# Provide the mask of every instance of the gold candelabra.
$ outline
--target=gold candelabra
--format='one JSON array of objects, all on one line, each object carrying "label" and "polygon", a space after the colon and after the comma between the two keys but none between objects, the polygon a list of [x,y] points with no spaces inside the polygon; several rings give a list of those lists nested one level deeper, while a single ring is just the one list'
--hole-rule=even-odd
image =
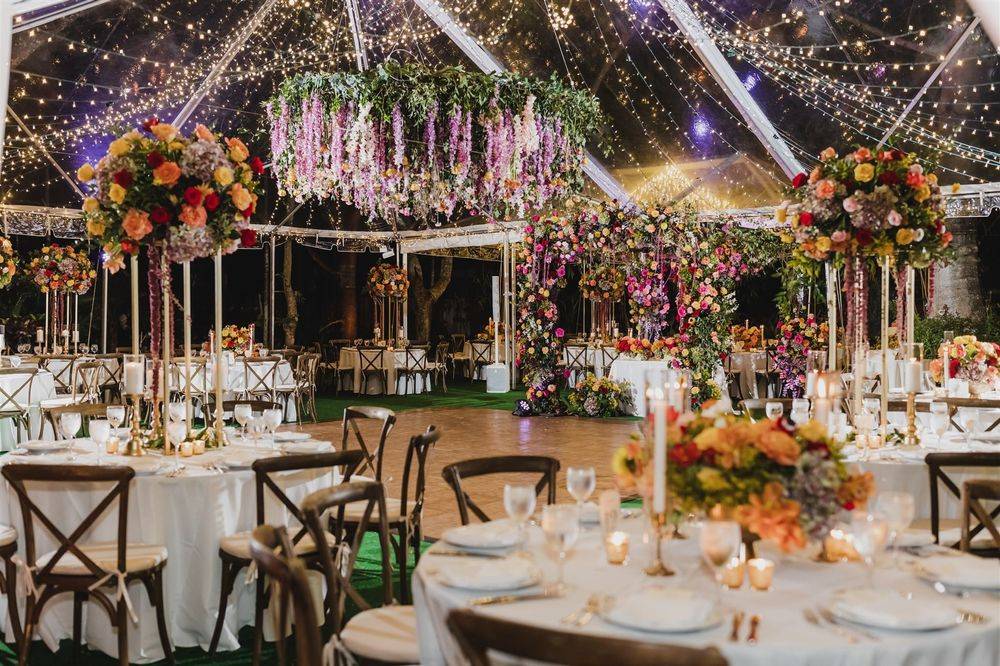
[{"label": "gold candelabra", "polygon": [[141,408],[142,400],[142,395],[129,395],[133,404],[130,435],[129,439],[126,444],[124,455],[129,456],[140,456],[144,455],[144,447],[146,443],[146,436],[141,429],[139,413]]}]

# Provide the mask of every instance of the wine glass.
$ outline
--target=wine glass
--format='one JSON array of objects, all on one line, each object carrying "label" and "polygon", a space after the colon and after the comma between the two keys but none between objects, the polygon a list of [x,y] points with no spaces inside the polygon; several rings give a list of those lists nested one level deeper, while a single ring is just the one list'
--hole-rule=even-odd
[{"label": "wine glass", "polygon": [[721,582],[721,575],[722,569],[738,552],[742,539],[740,524],[732,521],[707,520],[702,523],[699,539],[699,544],[703,558],[712,569],[717,582]]},{"label": "wine glass", "polygon": [[172,420],[168,422],[166,429],[167,434],[174,448],[174,454],[175,470],[179,471],[182,467],[180,460],[180,447],[186,436],[187,432],[187,427],[184,421],[180,420]]},{"label": "wine glass", "polygon": [[259,446],[259,442],[260,436],[264,431],[266,427],[264,416],[262,415],[255,416],[251,415],[248,422],[249,427],[253,442],[255,448]]},{"label": "wine glass", "polygon": [[769,401],[765,403],[765,412],[767,419],[772,420],[780,419],[783,414],[783,403],[774,401]]},{"label": "wine glass", "polygon": [[790,416],[791,420],[797,425],[801,425],[808,421],[810,405],[808,399],[794,399],[792,403],[792,410]]},{"label": "wine glass", "polygon": [[281,409],[273,408],[264,409],[262,416],[264,424],[272,439],[273,444],[276,429],[279,427],[283,420],[283,414]]},{"label": "wine glass", "polygon": [[252,410],[250,405],[246,404],[238,404],[234,407],[233,416],[242,428],[242,436],[245,440],[247,433],[247,424],[252,416]]},{"label": "wine glass", "polygon": [[98,457],[100,461],[102,454],[106,452],[108,442],[111,435],[111,425],[106,419],[91,419],[88,425],[88,429],[90,437],[98,447]]},{"label": "wine glass", "polygon": [[536,504],[536,494],[534,486],[527,485],[504,484],[504,507],[508,517],[518,526],[519,542],[523,543],[525,524],[535,510]]},{"label": "wine glass", "polygon": [[82,415],[78,412],[69,412],[61,415],[59,421],[60,430],[64,438],[69,440],[69,461],[75,461],[76,455],[74,445],[74,439],[82,426]]},{"label": "wine glass", "polygon": [[184,403],[176,402],[171,402],[168,407],[169,420],[180,422],[186,420],[186,406]]},{"label": "wine glass", "polygon": [[886,522],[888,529],[888,543],[893,552],[893,559],[898,558],[895,549],[898,536],[908,528],[915,516],[915,501],[912,494],[899,491],[883,491],[877,495],[875,505],[876,513]]},{"label": "wine glass", "polygon": [[976,409],[965,408],[960,410],[960,421],[965,432],[965,440],[967,446],[971,445],[973,437],[977,432],[979,424],[979,417]]},{"label": "wine glass", "polygon": [[558,568],[558,577],[554,588],[558,591],[563,591],[566,587],[564,580],[565,560],[574,547],[580,532],[579,519],[579,508],[575,505],[547,505],[543,507],[542,518],[542,530],[545,538],[546,550],[550,558],[556,561]]},{"label": "wine glass", "polygon": [[939,440],[943,438],[950,426],[949,405],[944,402],[932,402],[930,405],[930,415],[931,427],[934,433],[938,436]]},{"label": "wine glass", "polygon": [[596,474],[593,467],[584,468],[572,467],[567,468],[567,490],[576,500],[582,512],[583,505],[595,489],[596,483]]},{"label": "wine glass", "polygon": [[867,570],[867,587],[870,589],[874,587],[874,571],[875,559],[885,544],[888,531],[887,522],[863,510],[852,511],[849,528],[852,544],[855,550],[865,563]]},{"label": "wine glass", "polygon": [[124,405],[109,405],[106,409],[106,417],[112,428],[117,429],[121,426],[125,419],[125,409]]}]

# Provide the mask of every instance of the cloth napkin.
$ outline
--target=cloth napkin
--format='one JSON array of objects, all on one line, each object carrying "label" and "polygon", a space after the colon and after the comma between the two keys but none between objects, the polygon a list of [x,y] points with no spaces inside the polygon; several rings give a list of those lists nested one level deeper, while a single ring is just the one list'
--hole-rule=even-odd
[{"label": "cloth napkin", "polygon": [[463,559],[455,558],[437,569],[436,576],[443,584],[464,589],[491,591],[522,588],[536,583],[541,577],[538,567],[528,559],[521,557],[511,557],[502,559],[478,560],[473,558]]},{"label": "cloth napkin", "polygon": [[518,541],[519,535],[517,526],[508,520],[496,520],[484,523],[475,523],[459,527],[452,528],[444,532],[443,539],[447,542],[457,546],[472,548],[500,548],[514,546]]},{"label": "cloth napkin", "polygon": [[708,621],[715,604],[692,590],[662,587],[649,587],[634,593],[617,597],[611,607],[606,613],[607,618],[619,624],[652,631],[661,631],[682,630],[702,626]]},{"label": "cloth napkin", "polygon": [[934,578],[947,585],[952,585],[962,587],[999,590],[1000,586],[1000,561],[995,559],[981,558],[973,556],[934,556],[920,560],[920,566]]},{"label": "cloth napkin", "polygon": [[274,433],[274,440],[278,442],[284,442],[303,441],[311,439],[311,435],[309,433],[297,431],[279,431]]},{"label": "cloth napkin", "polygon": [[907,599],[902,596],[881,590],[868,589],[846,590],[838,594],[832,605],[832,609],[837,615],[872,626],[889,628],[908,629],[943,627],[956,622],[956,611],[934,599]]},{"label": "cloth napkin", "polygon": [[319,440],[305,440],[303,441],[295,441],[286,443],[281,446],[283,452],[289,454],[307,454],[328,452],[332,450],[331,442]]}]

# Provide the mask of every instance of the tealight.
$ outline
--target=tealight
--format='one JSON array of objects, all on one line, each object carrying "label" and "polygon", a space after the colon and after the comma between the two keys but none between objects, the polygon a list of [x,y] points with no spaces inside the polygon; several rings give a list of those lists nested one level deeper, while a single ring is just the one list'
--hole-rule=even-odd
[{"label": "tealight", "polygon": [[765,591],[769,589],[772,583],[775,566],[774,562],[770,560],[759,558],[755,558],[747,561],[747,568],[750,584],[753,589],[761,591]]},{"label": "tealight", "polygon": [[203,439],[198,439],[193,442],[192,449],[193,455],[200,455],[204,454],[206,449],[205,442]]},{"label": "tealight", "polygon": [[723,568],[720,575],[720,582],[727,587],[731,589],[739,589],[743,583],[745,567],[744,562],[738,557],[732,557],[729,561]]},{"label": "tealight", "polygon": [[105,444],[105,453],[111,455],[117,455],[119,446],[119,441],[117,437],[111,436],[113,437],[109,437]]},{"label": "tealight", "polygon": [[605,538],[605,547],[607,559],[610,564],[617,565],[623,564],[627,560],[629,549],[629,535],[621,531],[614,531],[607,534]]},{"label": "tealight", "polygon": [[190,457],[193,452],[193,448],[190,442],[185,441],[180,444],[179,451],[181,457]]}]

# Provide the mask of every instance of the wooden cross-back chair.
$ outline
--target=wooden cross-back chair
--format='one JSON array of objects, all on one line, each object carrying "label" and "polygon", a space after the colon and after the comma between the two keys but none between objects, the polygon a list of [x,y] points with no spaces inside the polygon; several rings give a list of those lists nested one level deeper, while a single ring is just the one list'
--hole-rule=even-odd
[{"label": "wooden cross-back chair", "polygon": [[370,377],[374,376],[381,381],[384,394],[389,392],[387,369],[384,367],[383,358],[384,349],[380,347],[358,347],[359,370],[361,377],[361,394],[367,394],[368,390],[368,382]]},{"label": "wooden cross-back chair", "polygon": [[469,370],[471,379],[475,379],[479,374],[481,368],[492,363],[493,342],[483,342],[475,341],[470,344],[471,350],[471,355],[469,361]]},{"label": "wooden cross-back chair", "polygon": [[744,399],[739,402],[739,406],[742,413],[753,421],[757,421],[766,418],[766,403],[773,402],[781,403],[783,410],[783,417],[789,417],[793,403],[793,399],[789,398],[768,398],[766,399]]},{"label": "wooden cross-back chair", "polygon": [[197,400],[203,404],[208,401],[212,388],[212,384],[209,373],[207,357],[190,357],[190,373],[186,371],[185,357],[181,356],[173,358],[173,364],[176,374],[173,383],[174,388],[172,392],[183,395],[186,386],[190,386],[190,392],[193,399]]},{"label": "wooden cross-back chair", "polygon": [[10,390],[0,381],[0,418],[13,418],[18,434],[22,426],[30,438],[29,418],[31,403],[31,395],[33,383],[38,372],[38,368],[2,368],[0,372],[0,376],[16,377],[9,385],[13,388]]},{"label": "wooden cross-back chair", "polygon": [[[986,509],[982,501],[996,502],[1000,508],[1000,479],[972,479],[964,482],[962,487],[961,550],[968,552],[972,551],[971,544],[972,537],[971,528],[971,518],[975,517],[981,527],[985,528],[990,534],[993,544],[988,553],[995,557],[1000,557],[1000,532],[998,528],[995,513]],[[976,554],[982,554],[981,550],[977,549]]]},{"label": "wooden cross-back chair", "polygon": [[52,374],[53,380],[57,393],[70,394],[74,393],[74,389],[73,382],[75,378],[74,370],[79,357],[73,355],[59,354],[42,355],[40,363],[41,367]]},{"label": "wooden cross-back chair", "polygon": [[[383,486],[376,482],[351,482],[317,491],[306,498],[302,505],[308,527],[316,542],[329,596],[325,626],[332,633],[331,646],[339,658],[345,650],[351,655],[350,661],[380,664],[411,664],[420,662],[414,606],[395,604],[392,589],[392,570],[389,557],[390,546]],[[378,532],[381,555],[381,607],[374,608],[354,586],[352,577],[365,532]],[[344,624],[345,605],[349,598],[361,611]],[[348,507],[360,507],[358,517],[349,530],[345,524]],[[332,533],[336,536],[332,542],[319,536]]]},{"label": "wooden cross-back chair", "polygon": [[536,497],[547,489],[547,504],[554,504],[556,500],[556,477],[561,465],[557,459],[544,456],[527,456],[512,455],[471,459],[450,464],[443,468],[442,475],[455,494],[461,522],[464,526],[470,522],[469,515],[470,511],[484,523],[492,520],[471,498],[462,485],[463,481],[476,477],[499,474],[536,473],[542,475],[535,485]]},{"label": "wooden cross-back chair", "polygon": [[[129,487],[135,471],[129,466],[31,465],[4,465],[2,473],[17,495],[23,520],[26,576],[29,576],[24,629],[18,651],[20,664],[26,664],[33,634],[46,604],[59,593],[73,593],[73,662],[79,662],[83,603],[92,598],[108,615],[112,626],[117,630],[119,664],[129,664],[128,631],[131,612],[127,586],[132,581],[141,581],[155,610],[161,647],[169,664],[174,662],[164,611],[162,573],[167,561],[167,550],[161,546],[129,542],[127,532]],[[26,483],[35,482],[49,494],[55,487],[65,487],[68,492],[75,486],[99,483],[112,483],[112,488],[69,534],[60,529],[34,501]],[[87,544],[81,542],[102,516],[117,504],[117,535],[114,543]],[[41,555],[37,554],[35,520],[59,544],[55,550]],[[115,586],[115,592],[105,593],[101,588]]]},{"label": "wooden cross-back chair", "polygon": [[245,383],[242,393],[247,399],[267,397],[273,402],[276,398],[278,381],[277,374],[279,364],[282,360],[280,356],[270,356],[252,359],[243,358]]},{"label": "wooden cross-back chair", "polygon": [[[941,398],[940,401],[945,402],[949,405],[949,410],[952,414],[957,413],[959,408],[983,409],[1000,409],[1000,400],[996,399],[968,398],[949,398]],[[984,432],[989,432],[995,430],[1000,424],[1000,415],[984,429]],[[966,432],[965,428],[960,424],[952,420],[953,425],[957,428],[959,432]]]},{"label": "wooden cross-back chair", "polygon": [[449,349],[449,343],[446,341],[440,341],[435,348],[435,358],[433,366],[431,368],[431,374],[435,376],[440,381],[443,392],[447,393],[446,377],[450,360]]},{"label": "wooden cross-back chair", "polygon": [[107,371],[105,366],[101,361],[83,361],[76,363],[73,370],[74,378],[71,384],[73,389],[72,393],[76,399],[82,402],[93,402],[100,401],[106,379]]},{"label": "wooden cross-back chair", "polygon": [[45,413],[45,417],[54,431],[56,439],[65,439],[58,425],[63,414],[77,413],[81,415],[81,432],[76,436],[84,436],[89,434],[89,422],[94,419],[105,419],[110,404],[104,403],[79,403],[48,408]]},{"label": "wooden cross-back chair", "polygon": [[571,372],[574,384],[578,379],[578,373],[590,372],[594,370],[593,363],[587,360],[588,347],[581,345],[565,345],[564,352],[565,369]]},{"label": "wooden cross-back chair", "polygon": [[296,413],[300,422],[303,411],[312,417],[313,422],[317,421],[316,403],[315,399],[317,387],[317,376],[321,355],[315,352],[303,352],[298,354],[296,358],[294,375],[296,388],[294,395],[297,405]]},{"label": "wooden cross-back chair", "polygon": [[102,376],[104,382],[103,389],[112,391],[117,394],[122,379],[123,365],[122,355],[113,353],[95,354],[95,359],[102,362],[104,369]]},{"label": "wooden cross-back chair", "polygon": [[[319,566],[315,558],[317,551],[316,544],[308,534],[302,511],[276,482],[275,477],[285,473],[321,469],[344,468],[344,480],[348,481],[362,459],[360,451],[340,451],[340,452],[294,455],[258,459],[251,465],[255,478],[256,525],[266,524],[265,508],[268,497],[272,498],[289,511],[293,522],[297,523],[296,530],[290,539],[293,552],[310,566],[319,570]],[[226,607],[238,573],[249,566],[252,560],[250,550],[251,533],[245,532],[225,537],[220,541],[219,556],[222,561],[222,579],[219,602],[219,613],[209,647],[209,653],[214,654],[217,649],[225,619]],[[256,576],[253,663],[258,664],[263,640],[263,613],[266,606],[266,591],[264,577]]]},{"label": "wooden cross-back chair", "polygon": [[412,381],[415,393],[418,386],[417,379],[422,378],[425,383],[429,381],[430,370],[428,366],[428,357],[429,347],[419,346],[410,346],[404,350],[404,366],[396,369],[397,379],[402,376],[404,384],[404,393],[409,393],[410,382]]},{"label": "wooden cross-back chair", "polygon": [[463,353],[466,340],[466,334],[451,334],[451,353]]},{"label": "wooden cross-back chair", "polygon": [[[429,426],[425,432],[410,438],[404,464],[400,497],[385,497],[385,512],[376,514],[376,518],[385,517],[391,545],[395,553],[400,579],[400,597],[404,603],[408,602],[410,593],[407,576],[408,565],[407,558],[407,548],[412,548],[415,565],[420,560],[422,535],[422,510],[424,505],[426,482],[426,463],[430,450],[440,437],[441,431],[434,426]],[[348,505],[344,519],[353,535],[354,530],[360,529],[358,524],[364,506]]]},{"label": "wooden cross-back chair", "polygon": [[[510,663],[509,657],[535,662],[571,666],[602,666],[615,663],[626,663],[630,666],[725,666],[729,663],[715,647],[697,648],[659,643],[650,643],[629,639],[562,631],[513,622],[464,609],[450,611],[447,620],[448,628],[471,666],[490,666],[495,663]],[[489,655],[491,651],[506,656],[502,661],[492,661]]]},{"label": "wooden cross-back chair", "polygon": [[[253,414],[258,415],[262,414],[265,409],[281,409],[280,403],[264,400],[253,399],[247,400],[240,400],[235,400],[223,401],[222,405],[223,409],[223,420],[228,420],[233,418],[233,413],[237,405],[249,405]],[[216,407],[214,401],[212,402],[203,404],[202,408],[204,417],[206,423],[214,423]]]},{"label": "wooden cross-back chair", "polygon": [[268,577],[272,587],[272,604],[277,603],[277,613],[272,614],[275,627],[277,662],[282,666],[290,662],[287,657],[284,638],[289,624],[289,605],[294,619],[296,653],[295,664],[321,664],[323,648],[307,574],[307,568],[300,558],[295,557],[286,528],[261,525],[253,530],[249,548],[251,556],[259,571],[258,575]]},{"label": "wooden cross-back chair", "polygon": [[[349,437],[352,433],[365,460],[356,471],[356,477],[363,477],[367,474],[373,474],[376,481],[382,481],[382,457],[388,436],[396,422],[396,416],[393,411],[382,407],[360,406],[349,406],[344,409],[342,428],[342,436],[341,451],[348,450]],[[368,420],[381,422],[378,441],[373,450],[365,440],[358,424]]]},{"label": "wooden cross-back chair", "polygon": [[[948,474],[948,469],[963,468],[980,468],[984,471],[1000,467],[1000,452],[983,452],[931,453],[924,458],[928,468],[930,485],[930,513],[931,531],[935,540],[939,544],[941,520],[940,515],[939,486],[943,485],[956,500],[962,502],[962,493],[958,485]],[[970,530],[966,536],[970,541],[986,528],[980,523]],[[1000,516],[1000,504],[987,514],[991,522]],[[959,548],[961,541],[946,545],[952,548]]]},{"label": "wooden cross-back chair", "polygon": [[597,351],[599,355],[601,367],[604,369],[604,375],[608,376],[611,364],[617,359],[620,354],[617,348],[618,347],[605,345],[600,347]]}]

